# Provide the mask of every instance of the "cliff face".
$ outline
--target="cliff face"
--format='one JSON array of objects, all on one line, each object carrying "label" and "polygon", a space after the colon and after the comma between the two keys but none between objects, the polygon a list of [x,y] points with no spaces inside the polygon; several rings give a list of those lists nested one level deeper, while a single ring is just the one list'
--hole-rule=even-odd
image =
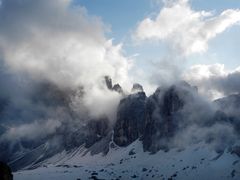
[{"label": "cliff face", "polygon": [[143,134],[145,124],[146,114],[146,98],[147,98],[144,92],[137,92],[139,93],[132,94],[121,100],[121,101],[118,108],[117,115],[117,120],[114,129],[114,137],[113,139],[116,144],[120,146],[126,146],[130,144],[137,139]]},{"label": "cliff face", "polygon": [[192,98],[192,87],[187,84],[181,84],[177,86],[175,85],[168,88],[162,90],[158,88],[153,95],[148,98],[146,108],[147,113],[145,123],[145,128],[142,140],[143,140],[143,147],[145,151],[157,152],[160,149],[168,149],[167,144],[170,138],[173,137],[178,130],[178,124],[181,119],[181,111],[184,107],[187,102]]},{"label": "cliff face", "polygon": [[181,83],[162,90],[159,87],[154,94],[147,98],[144,92],[142,87],[138,84],[134,84],[132,92],[137,92],[128,96],[121,101],[118,108],[117,119],[114,129],[114,141],[117,145],[122,146],[126,146],[134,141],[139,138],[142,140],[144,150],[147,151],[155,152],[162,148],[164,149],[167,148],[164,141],[168,141],[169,138],[173,137],[178,128],[178,122],[181,116],[179,112],[190,99],[192,99],[192,92],[195,92],[193,87],[185,83]]}]

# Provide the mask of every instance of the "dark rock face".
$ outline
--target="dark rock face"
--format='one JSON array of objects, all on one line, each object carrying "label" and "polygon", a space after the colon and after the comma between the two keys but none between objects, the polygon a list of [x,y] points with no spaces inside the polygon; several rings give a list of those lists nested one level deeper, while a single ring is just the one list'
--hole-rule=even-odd
[{"label": "dark rock face", "polygon": [[121,94],[123,94],[123,92],[122,88],[119,84],[115,84],[112,89],[112,90],[117,92]]},{"label": "dark rock face", "polygon": [[140,92],[135,94],[130,95],[123,99],[121,101],[118,108],[117,116],[117,120],[114,129],[114,141],[117,145],[122,146],[126,146],[128,145],[140,137],[143,133],[144,129],[146,112],[145,113],[146,100],[146,96],[144,92]]},{"label": "dark rock face", "polygon": [[136,83],[135,84],[134,83],[131,91],[132,93],[143,92],[144,91],[142,86],[140,84]]},{"label": "dark rock face", "polygon": [[109,76],[105,76],[104,79],[105,79],[105,83],[108,89],[112,91],[119,92],[117,93],[123,94],[123,90],[121,86],[118,84],[114,84],[113,86],[112,81],[112,80]]},{"label": "dark rock face", "polygon": [[87,125],[87,134],[85,142],[85,147],[88,148],[92,146],[95,143],[100,140],[108,134],[110,129],[108,120],[106,118],[102,118],[104,119],[94,120],[90,121]]},{"label": "dark rock face", "polygon": [[78,147],[84,144],[85,144],[85,147],[88,148],[92,146],[95,143],[99,141],[103,138],[107,136],[110,131],[110,124],[107,118],[99,118],[101,119],[97,119],[89,120],[86,125],[81,127],[75,131],[74,132],[63,130],[61,131],[65,133],[61,135],[61,139],[63,139],[63,145],[66,150],[69,150],[73,148]]},{"label": "dark rock face", "polygon": [[2,162],[0,162],[0,179],[3,180],[13,180],[13,177],[10,167],[6,164]]},{"label": "dark rock face", "polygon": [[107,136],[100,138],[100,140],[99,140],[90,147],[86,153],[89,152],[91,153],[91,155],[102,153],[103,154],[107,154],[109,152],[109,148],[111,144],[110,143],[112,139],[112,132],[109,132]]},{"label": "dark rock face", "polygon": [[197,91],[195,88],[184,82],[179,84],[178,84],[162,90],[158,88],[153,95],[148,98],[146,96],[141,85],[134,83],[132,91],[137,91],[137,93],[128,96],[120,102],[118,109],[117,116],[117,120],[114,129],[114,141],[117,145],[122,146],[126,146],[134,141],[139,138],[143,143],[143,147],[145,151],[156,152],[161,149],[168,149],[168,143],[175,134],[179,128],[179,122],[182,118],[181,114],[181,110],[184,108],[185,104],[192,100],[193,100],[192,93]]},{"label": "dark rock face", "polygon": [[221,98],[214,101],[214,104],[217,106],[218,110],[215,115],[214,120],[220,122],[228,123],[232,125],[234,125],[233,126],[238,134],[240,134],[240,110],[239,112],[240,106],[240,94],[233,94],[235,95],[230,95],[226,97]]},{"label": "dark rock face", "polygon": [[192,88],[187,84],[182,84],[178,86],[172,86],[165,90],[162,90],[158,88],[154,94],[148,98],[146,106],[146,124],[145,129],[142,140],[143,142],[143,147],[145,151],[156,152],[161,149],[168,149],[167,144],[171,137],[173,137],[178,129],[178,122],[181,116],[180,112],[186,103],[191,98],[191,94]]},{"label": "dark rock face", "polygon": [[181,108],[183,107],[184,103],[179,94],[177,87],[173,86],[166,91],[163,97],[163,102],[161,110],[162,115],[165,117],[171,117],[172,114],[176,112]]},{"label": "dark rock face", "polygon": [[105,82],[108,89],[111,90],[112,90],[113,86],[112,88],[112,79],[108,76],[103,77],[105,78]]}]

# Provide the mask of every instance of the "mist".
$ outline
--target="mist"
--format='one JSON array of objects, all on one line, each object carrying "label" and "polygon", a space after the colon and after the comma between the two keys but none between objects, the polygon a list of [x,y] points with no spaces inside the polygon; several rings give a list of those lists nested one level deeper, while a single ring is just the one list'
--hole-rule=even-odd
[{"label": "mist", "polygon": [[[209,65],[195,65],[185,71],[184,66],[188,56],[195,53],[202,53],[207,51],[209,41],[239,21],[239,10],[227,10],[218,15],[203,11],[194,11],[186,0],[164,2],[163,8],[155,18],[147,17],[140,22],[135,31],[135,38],[141,42],[148,40],[161,41],[167,45],[170,50],[168,54],[154,62],[147,62],[149,69],[145,72],[143,67],[137,67],[131,57],[126,56],[122,44],[114,44],[112,39],[106,37],[111,28],[105,24],[100,17],[90,15],[85,8],[79,5],[73,5],[71,0],[59,0],[55,1],[43,0],[0,0],[0,82],[1,86],[0,97],[0,138],[2,157],[12,158],[11,155],[25,149],[33,149],[44,143],[51,144],[61,150],[82,145],[84,142],[88,148],[103,136],[111,139],[112,133],[116,121],[120,101],[135,93],[130,91],[133,83],[140,82],[146,90],[148,100],[156,95],[158,99],[153,101],[157,107],[151,115],[151,118],[162,123],[166,123],[166,117],[161,114],[164,102],[164,95],[173,87],[175,95],[183,104],[181,108],[169,115],[177,129],[173,136],[159,138],[157,143],[163,146],[182,148],[192,144],[203,142],[211,148],[217,151],[222,151],[227,147],[232,145],[239,139],[238,125],[239,119],[236,115],[236,110],[231,107],[226,112],[213,101],[218,98],[235,94],[239,94],[239,68],[229,72],[221,64]],[[181,13],[180,17],[187,16],[186,21],[175,25],[179,17],[168,16],[177,9]],[[168,21],[170,17],[171,22],[164,28],[158,25]],[[111,88],[106,81],[106,77],[111,78]],[[220,121],[226,116],[226,122]],[[154,30],[149,32],[147,27]],[[157,94],[160,88],[162,93]],[[182,26],[187,27],[181,30]],[[186,85],[188,81],[191,85]]]},{"label": "mist", "polygon": [[123,55],[121,44],[114,45],[111,39],[106,38],[106,34],[110,28],[106,26],[99,17],[94,16],[90,16],[85,8],[80,6],[72,6],[72,1],[68,0],[59,0],[55,1],[41,0],[34,1],[30,0],[19,1],[11,0],[2,0],[0,7],[0,79],[1,87],[0,98],[1,102],[0,106],[1,120],[0,130],[1,152],[1,158],[12,158],[12,154],[23,149],[33,148],[39,146],[43,142],[49,141],[61,148],[67,146],[68,142],[67,138],[72,141],[71,135],[80,131],[83,134],[89,135],[85,128],[90,122],[105,118],[111,126],[114,123],[118,104],[123,95],[107,88],[104,77],[108,76],[112,78],[114,84],[118,83],[127,90],[130,86],[130,81],[128,78],[128,72],[131,66],[128,58]]}]

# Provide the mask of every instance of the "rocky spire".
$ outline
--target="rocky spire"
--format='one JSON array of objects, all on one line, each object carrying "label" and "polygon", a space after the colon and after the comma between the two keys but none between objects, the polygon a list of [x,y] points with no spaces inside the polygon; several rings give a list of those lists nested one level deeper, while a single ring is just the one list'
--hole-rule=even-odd
[{"label": "rocky spire", "polygon": [[104,77],[106,85],[109,90],[112,90],[113,86],[112,88],[112,79],[108,76],[106,76]]},{"label": "rocky spire", "polygon": [[142,85],[141,85],[137,83],[133,84],[133,86],[131,90],[132,93],[143,92],[143,88]]},{"label": "rocky spire", "polygon": [[119,84],[115,84],[112,89],[112,90],[117,92],[121,94],[123,94],[123,92],[122,88]]}]

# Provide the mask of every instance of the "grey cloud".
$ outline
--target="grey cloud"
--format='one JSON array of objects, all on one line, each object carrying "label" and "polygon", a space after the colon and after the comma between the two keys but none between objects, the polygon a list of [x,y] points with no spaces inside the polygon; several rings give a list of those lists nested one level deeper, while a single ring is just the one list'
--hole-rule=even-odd
[{"label": "grey cloud", "polygon": [[236,70],[231,71],[227,70],[224,66],[223,64],[214,64],[210,65],[195,65],[186,70],[183,75],[183,78],[192,84],[198,86],[201,93],[213,99],[215,99],[219,97],[226,96],[232,94],[240,93],[240,73],[239,68],[234,69]]},{"label": "grey cloud", "polygon": [[226,75],[227,76],[219,77],[213,77],[208,80],[209,81],[209,85],[212,84],[212,88],[216,88],[219,91],[225,94],[226,95],[237,93],[240,93],[240,72],[236,71],[238,72],[233,72]]},{"label": "grey cloud", "polygon": [[114,121],[117,106],[120,99],[121,95],[113,91],[108,90],[103,80],[104,76],[109,75],[115,82],[119,83],[124,87],[128,87],[128,71],[131,65],[126,57],[122,53],[121,44],[115,45],[105,37],[105,33],[108,29],[104,24],[99,17],[92,16],[88,15],[86,9],[80,6],[73,6],[71,0],[58,0],[54,1],[44,0],[2,0],[0,8],[0,63],[1,67],[0,78],[1,87],[0,98],[0,107],[5,109],[1,113],[1,126],[4,130],[4,139],[11,139],[12,142],[21,143],[18,139],[33,140],[42,139],[58,132],[59,134],[66,133],[70,134],[80,129],[88,121],[105,117],[110,121]]},{"label": "grey cloud", "polygon": [[[28,77],[34,82],[48,81],[62,88],[73,88],[84,87],[85,95],[82,100],[87,109],[91,110],[93,106],[100,107],[98,111],[91,112],[92,116],[98,116],[99,113],[108,115],[112,117],[114,111],[120,98],[118,94],[110,91],[103,85],[102,80],[105,75],[109,75],[117,82],[126,88],[129,84],[128,79],[128,71],[131,65],[126,57],[122,54],[121,45],[113,45],[112,41],[105,38],[106,27],[100,18],[88,15],[87,11],[82,6],[72,6],[72,0],[59,0],[55,1],[41,0],[31,1],[33,0],[3,0],[0,10],[0,45],[0,56],[6,70],[23,78]],[[77,101],[77,97],[71,99]]]}]

